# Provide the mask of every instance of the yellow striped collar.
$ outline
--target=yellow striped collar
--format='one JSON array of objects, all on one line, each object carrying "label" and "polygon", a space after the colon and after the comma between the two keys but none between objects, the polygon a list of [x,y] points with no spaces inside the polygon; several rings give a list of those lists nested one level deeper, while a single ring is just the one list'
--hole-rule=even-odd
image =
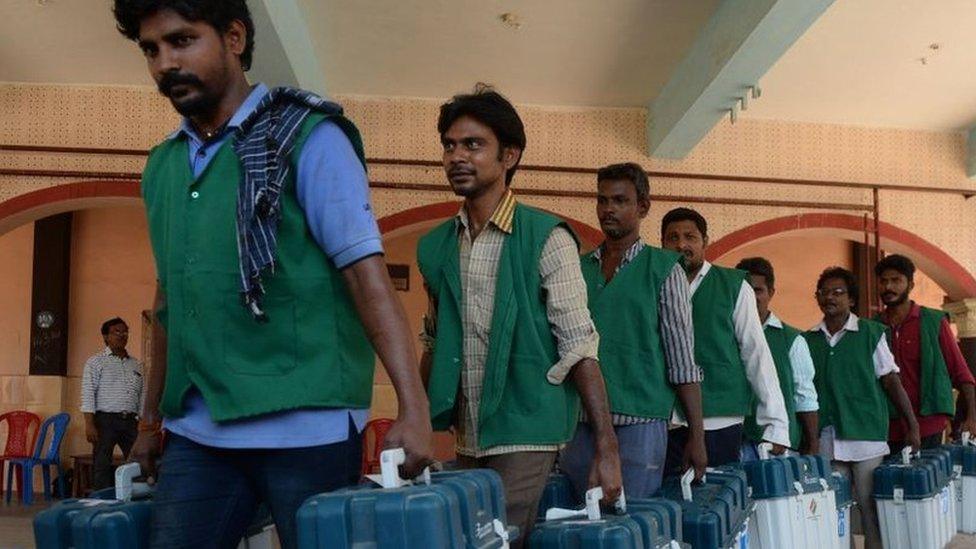
[{"label": "yellow striped collar", "polygon": [[[514,214],[517,203],[514,193],[508,189],[492,215],[489,219],[489,223],[494,225],[499,229],[507,234],[511,234],[513,230],[513,224]],[[467,227],[468,223],[468,216],[463,204],[456,217],[461,226]]]}]

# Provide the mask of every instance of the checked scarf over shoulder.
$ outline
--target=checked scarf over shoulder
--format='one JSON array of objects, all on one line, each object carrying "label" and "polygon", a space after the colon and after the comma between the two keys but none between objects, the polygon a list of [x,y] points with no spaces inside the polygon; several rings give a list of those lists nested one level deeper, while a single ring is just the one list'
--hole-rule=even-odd
[{"label": "checked scarf over shoulder", "polygon": [[289,87],[278,87],[271,90],[262,100],[252,114],[241,123],[235,134],[234,149],[242,165],[242,180],[239,186],[237,216],[237,229],[241,284],[243,303],[258,321],[265,322],[269,320],[261,307],[261,299],[264,294],[262,275],[266,269],[274,274],[278,226],[281,218],[280,203],[282,187],[291,169],[289,159],[302,123],[313,110],[330,115],[342,115],[342,107],[309,92]]}]

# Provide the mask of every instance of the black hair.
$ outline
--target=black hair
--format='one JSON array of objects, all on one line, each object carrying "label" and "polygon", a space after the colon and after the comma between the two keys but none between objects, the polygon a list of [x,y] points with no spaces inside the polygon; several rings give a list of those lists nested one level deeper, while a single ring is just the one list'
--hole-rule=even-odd
[{"label": "black hair", "polygon": [[760,257],[751,257],[742,259],[734,268],[746,271],[752,275],[764,277],[766,285],[770,289],[774,288],[775,280],[774,270],[772,265],[767,259]]},{"label": "black hair", "polygon": [[119,324],[126,324],[124,320],[119,317],[115,317],[104,322],[101,326],[101,333],[104,337],[108,335],[112,326]]},{"label": "black hair", "polygon": [[437,126],[438,132],[442,138],[455,121],[464,116],[468,116],[489,127],[499,142],[499,160],[505,148],[517,148],[521,154],[514,165],[506,173],[506,185],[510,184],[526,146],[526,137],[523,123],[512,103],[488,84],[478,83],[471,94],[458,94],[441,106]]},{"label": "black hair", "polygon": [[859,290],[857,281],[855,275],[849,270],[838,266],[826,268],[820,275],[817,282],[817,290],[821,289],[825,281],[831,279],[840,279],[844,281],[846,285],[847,292],[853,303],[856,307],[859,296]]},{"label": "black hair", "polygon": [[905,276],[910,283],[913,279],[916,268],[914,264],[908,257],[898,254],[894,254],[885,257],[879,261],[875,267],[875,275],[879,277],[887,270],[894,270]]},{"label": "black hair", "polygon": [[609,180],[626,180],[631,182],[635,188],[638,200],[649,200],[650,196],[650,187],[648,178],[644,169],[636,163],[628,162],[608,165],[599,169],[597,175],[598,182]]},{"label": "black hair", "polygon": [[661,224],[661,237],[664,238],[667,227],[672,223],[682,221],[693,221],[700,232],[703,238],[707,238],[707,222],[701,214],[694,210],[689,208],[680,207],[671,210],[664,215]]},{"label": "black hair", "polygon": [[254,45],[255,26],[245,0],[115,0],[113,10],[119,32],[132,41],[138,41],[141,23],[145,19],[162,10],[170,10],[187,20],[193,22],[204,21],[217,30],[221,34],[227,31],[234,20],[242,21],[247,33],[245,47],[240,57],[241,64],[244,71],[250,70]]}]

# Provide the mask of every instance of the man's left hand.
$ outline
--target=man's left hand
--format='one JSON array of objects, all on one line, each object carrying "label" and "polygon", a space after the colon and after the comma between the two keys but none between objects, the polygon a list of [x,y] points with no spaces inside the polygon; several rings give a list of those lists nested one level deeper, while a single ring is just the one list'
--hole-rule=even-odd
[{"label": "man's left hand", "polygon": [[384,448],[403,448],[407,457],[401,469],[404,478],[413,478],[420,474],[433,460],[432,428],[429,419],[422,417],[407,416],[398,418],[387,433],[384,442]]},{"label": "man's left hand", "polygon": [[960,426],[959,430],[960,434],[964,432],[970,433],[972,439],[976,439],[976,418],[967,418]]},{"label": "man's left hand", "polygon": [[785,446],[775,443],[770,442],[771,446],[770,453],[772,455],[779,456],[784,454],[787,448]]},{"label": "man's left hand", "polygon": [[921,438],[918,423],[914,421],[910,423],[908,431],[905,438],[906,445],[911,446],[913,451],[918,451],[921,447]]},{"label": "man's left hand", "polygon": [[591,488],[599,486],[603,489],[603,503],[609,505],[617,501],[622,491],[622,479],[621,466],[617,444],[615,437],[612,442],[598,443],[590,471],[588,486]]}]

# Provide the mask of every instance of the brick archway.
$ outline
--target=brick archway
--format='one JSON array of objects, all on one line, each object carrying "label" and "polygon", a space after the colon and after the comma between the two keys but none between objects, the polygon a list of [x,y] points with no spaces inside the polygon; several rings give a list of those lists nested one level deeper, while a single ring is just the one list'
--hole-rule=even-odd
[{"label": "brick archway", "polygon": [[65,184],[41,189],[16,196],[0,203],[0,236],[19,226],[48,216],[75,210],[104,206],[137,205],[141,203],[138,183],[121,181],[105,181],[97,180]]},{"label": "brick archway", "polygon": [[[885,222],[880,222],[881,248],[891,252],[900,253],[911,258],[917,266],[942,287],[953,301],[976,296],[976,279],[966,269],[940,248],[915,234]],[[809,213],[772,219],[749,226],[726,235],[709,245],[706,254],[709,261],[713,261],[742,246],[763,239],[795,231],[823,232],[855,241],[863,241],[863,218],[851,215],[832,213]]]},{"label": "brick archway", "polygon": [[[386,236],[401,229],[421,224],[432,224],[437,221],[443,220],[456,214],[460,206],[460,202],[454,201],[446,201],[413,208],[392,214],[379,219],[378,223],[382,234]],[[566,217],[554,212],[550,212],[565,220],[576,233],[581,240],[584,248],[592,248],[603,242],[603,234],[600,230],[578,220]]]}]

